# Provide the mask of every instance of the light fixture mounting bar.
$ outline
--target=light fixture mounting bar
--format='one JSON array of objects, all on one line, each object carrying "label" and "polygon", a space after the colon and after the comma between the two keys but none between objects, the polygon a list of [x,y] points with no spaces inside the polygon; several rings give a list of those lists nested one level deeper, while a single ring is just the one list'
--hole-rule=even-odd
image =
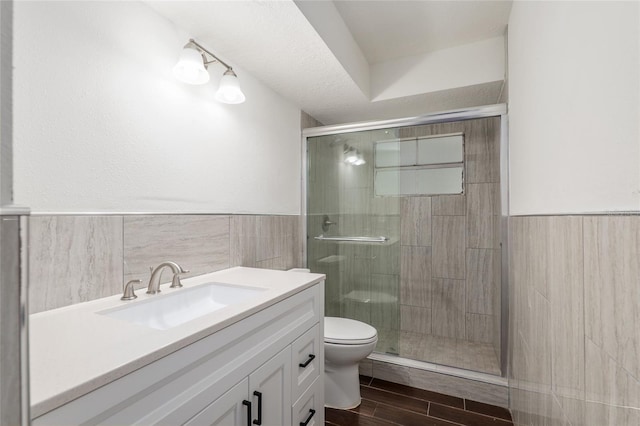
[{"label": "light fixture mounting bar", "polygon": [[204,64],[207,65],[211,63],[219,62],[221,65],[225,66],[228,70],[232,70],[232,67],[230,66],[208,50],[200,44],[193,39],[190,39],[189,42],[196,46],[196,47],[204,52],[214,58],[214,60],[212,61],[205,61]]}]

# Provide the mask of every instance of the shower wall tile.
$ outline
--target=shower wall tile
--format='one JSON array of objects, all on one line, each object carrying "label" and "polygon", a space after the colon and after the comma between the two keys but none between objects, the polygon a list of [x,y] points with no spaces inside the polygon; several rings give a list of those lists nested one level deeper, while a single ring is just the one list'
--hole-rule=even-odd
[{"label": "shower wall tile", "polygon": [[29,302],[30,314],[116,294],[123,290],[123,250],[123,218],[119,216],[34,216],[29,218]]},{"label": "shower wall tile", "polygon": [[402,246],[401,251],[400,296],[401,304],[426,307],[431,308],[432,279],[431,281],[432,271],[432,257],[431,248],[427,247],[420,247]]},{"label": "shower wall tile", "polygon": [[466,229],[467,247],[472,248],[491,248],[496,249],[500,247],[499,232],[499,216],[474,216],[468,215],[466,218]]},{"label": "shower wall tile", "polygon": [[432,319],[431,321],[432,312],[430,308],[419,307],[407,305],[400,305],[400,328],[402,331],[406,331],[423,334],[432,334]]},{"label": "shower wall tile", "polygon": [[433,277],[457,279],[465,279],[465,217],[461,216],[435,216],[432,218],[433,226]]},{"label": "shower wall tile", "polygon": [[495,295],[500,289],[500,277],[499,262],[500,251],[491,249],[467,249],[466,259],[467,287],[467,312],[488,315],[494,315],[496,311],[496,307],[494,305]]},{"label": "shower wall tile", "polygon": [[401,244],[412,246],[431,246],[431,197],[403,197],[401,207]]},{"label": "shower wall tile", "polygon": [[371,266],[371,273],[400,275],[400,263],[401,251],[399,245],[396,243],[394,244],[375,245],[371,247],[371,257],[372,261]]},{"label": "shower wall tile", "polygon": [[432,215],[445,216],[449,216],[453,215],[458,216],[464,216],[466,213],[466,195],[441,195],[441,196],[432,196]]},{"label": "shower wall tile", "polygon": [[465,329],[466,335],[466,339],[473,342],[486,343],[494,343],[496,330],[494,323],[494,315],[488,315],[476,314],[466,313],[466,325]]},{"label": "shower wall tile", "polygon": [[377,329],[397,331],[400,327],[399,321],[400,321],[398,297],[399,291],[398,275],[382,274],[371,274],[371,291],[370,295],[371,313],[371,324]]},{"label": "shower wall tile", "polygon": [[433,288],[432,317],[432,333],[435,335],[448,337],[456,339],[465,339],[465,280],[459,280],[434,278],[432,282]]},{"label": "shower wall tile", "polygon": [[465,122],[465,179],[467,183],[499,182],[500,178],[500,119],[496,117],[479,120],[471,120]]},{"label": "shower wall tile", "polygon": [[[183,277],[193,276],[228,268],[230,264],[230,253],[229,216],[203,215],[149,215],[135,216],[124,216],[124,248],[125,282],[134,279],[139,279],[147,283],[150,275],[149,269],[167,260],[175,261],[185,269],[191,271]],[[170,282],[171,274],[163,273],[163,282]]]},{"label": "shower wall tile", "polygon": [[466,187],[467,191],[466,196],[466,203],[467,215],[474,216],[490,216],[500,214],[500,188],[498,183],[484,183],[480,184],[468,184]]}]

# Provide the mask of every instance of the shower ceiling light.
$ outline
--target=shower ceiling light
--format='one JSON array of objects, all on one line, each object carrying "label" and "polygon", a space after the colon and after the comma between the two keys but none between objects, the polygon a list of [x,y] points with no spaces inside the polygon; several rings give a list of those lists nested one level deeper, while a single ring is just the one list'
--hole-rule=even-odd
[{"label": "shower ceiling light", "polygon": [[361,153],[357,152],[357,158],[355,162],[353,162],[353,165],[358,166],[366,164],[366,162],[363,157]]},{"label": "shower ceiling light", "polygon": [[358,159],[358,154],[356,150],[352,147],[345,145],[344,152],[344,162],[348,164],[354,164]]},{"label": "shower ceiling light", "polygon": [[[190,84],[203,84],[209,81],[208,65],[217,62],[226,68],[215,96],[218,101],[230,104],[238,104],[244,102],[246,98],[240,87],[237,76],[231,67],[210,52],[194,40],[190,39],[183,49],[178,62],[173,69],[174,74],[178,80]],[[213,59],[208,60],[207,55]]]}]

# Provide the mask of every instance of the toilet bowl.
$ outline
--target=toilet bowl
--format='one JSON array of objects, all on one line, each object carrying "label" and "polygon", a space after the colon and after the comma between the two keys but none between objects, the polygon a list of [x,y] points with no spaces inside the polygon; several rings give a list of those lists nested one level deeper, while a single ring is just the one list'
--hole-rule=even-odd
[{"label": "toilet bowl", "polygon": [[345,318],[325,317],[324,323],[325,327],[324,336],[325,366],[325,406],[340,409],[349,409],[357,407],[361,403],[359,376],[358,368],[359,362],[371,354],[377,344],[377,332],[375,328],[362,322]]}]

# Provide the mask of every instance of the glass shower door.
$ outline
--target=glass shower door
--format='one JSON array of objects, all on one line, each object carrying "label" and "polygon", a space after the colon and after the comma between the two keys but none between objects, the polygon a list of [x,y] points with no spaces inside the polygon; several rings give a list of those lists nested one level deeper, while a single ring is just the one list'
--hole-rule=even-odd
[{"label": "glass shower door", "polygon": [[308,267],[314,272],[327,274],[325,289],[325,315],[355,319],[371,325],[378,330],[378,343],[375,351],[398,354],[399,322],[399,290],[400,268],[399,246],[400,223],[400,199],[396,197],[376,197],[374,187],[374,141],[395,137],[395,130],[377,130],[308,138],[308,152],[307,227],[308,243],[307,247]]}]

